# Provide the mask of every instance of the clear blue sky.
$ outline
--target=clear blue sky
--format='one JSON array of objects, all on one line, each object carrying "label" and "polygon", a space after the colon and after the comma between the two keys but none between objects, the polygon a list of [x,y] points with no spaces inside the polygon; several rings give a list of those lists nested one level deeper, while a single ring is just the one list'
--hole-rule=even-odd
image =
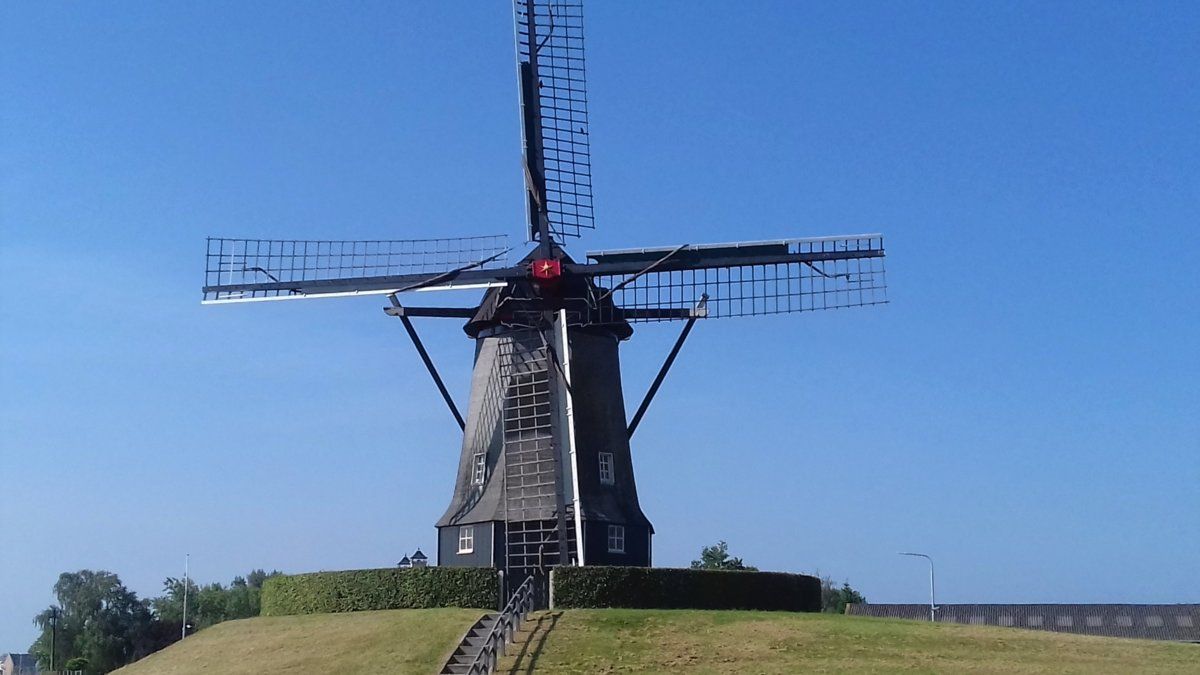
[{"label": "clear blue sky", "polygon": [[[923,550],[937,559],[944,602],[1200,602],[1200,271],[1200,10],[1195,3],[830,4],[697,2],[589,4],[587,37],[598,231],[570,250],[884,231],[892,304],[881,308],[701,323],[633,443],[643,508],[657,527],[655,563],[685,566],[703,545],[725,538],[735,553],[765,569],[831,573],[881,602],[925,599],[925,568],[896,551]],[[142,595],[155,595],[190,550],[196,579],[220,582],[259,566],[292,572],[390,565],[415,547],[434,548],[433,522],[449,501],[460,436],[397,322],[381,313],[381,298],[201,307],[204,236],[404,238],[522,232],[523,204],[510,3],[497,1],[404,4],[122,3],[118,6],[11,2],[0,7],[0,378],[0,651],[26,649],[59,571],[109,568]],[[639,400],[679,326],[641,326],[622,354],[628,404]],[[472,347],[455,321],[420,326],[459,401],[466,397]]]}]

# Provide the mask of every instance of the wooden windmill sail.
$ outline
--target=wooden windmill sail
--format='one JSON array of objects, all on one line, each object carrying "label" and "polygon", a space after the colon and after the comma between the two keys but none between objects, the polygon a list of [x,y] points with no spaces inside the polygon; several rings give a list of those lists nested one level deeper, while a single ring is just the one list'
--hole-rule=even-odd
[{"label": "wooden windmill sail", "polygon": [[[453,498],[439,523],[438,564],[501,567],[518,574],[560,564],[650,565],[653,529],[638,503],[629,440],[696,320],[874,305],[886,302],[883,236],[876,234],[597,251],[577,260],[566,254],[564,242],[594,228],[581,0],[515,0],[526,202],[526,232],[533,249],[513,265],[507,261],[511,249],[505,236],[391,241],[208,239],[204,303],[224,303],[377,294],[389,297],[388,314],[400,318],[464,434]],[[684,329],[631,421],[625,414],[618,353],[636,322],[685,321]],[[439,376],[412,323],[412,317],[460,318],[477,345],[470,397],[464,418]],[[405,307],[400,298],[411,291],[486,288],[480,304],[472,307]]]}]

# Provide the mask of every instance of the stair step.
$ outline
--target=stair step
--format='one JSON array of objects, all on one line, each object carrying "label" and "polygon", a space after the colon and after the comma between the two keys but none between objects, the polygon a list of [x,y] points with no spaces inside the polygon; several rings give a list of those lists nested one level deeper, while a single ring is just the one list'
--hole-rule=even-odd
[{"label": "stair step", "polygon": [[446,663],[439,672],[443,675],[464,674],[468,672],[476,657],[486,643],[488,635],[500,617],[500,613],[492,612],[484,615],[473,624]]}]

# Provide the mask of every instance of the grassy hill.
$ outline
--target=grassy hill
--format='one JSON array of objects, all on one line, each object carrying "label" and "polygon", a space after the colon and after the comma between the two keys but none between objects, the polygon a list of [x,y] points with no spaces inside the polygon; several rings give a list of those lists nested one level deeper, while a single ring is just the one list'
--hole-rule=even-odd
[{"label": "grassy hill", "polygon": [[952,625],[832,615],[729,611],[655,610],[573,610],[538,614],[522,630],[522,641],[501,664],[503,673],[781,673],[814,672],[861,673],[930,672],[1023,673],[1200,673],[1200,645],[1177,644],[1069,635],[1014,629]]},{"label": "grassy hill", "polygon": [[[765,612],[665,610],[570,610],[535,614],[500,667],[502,673],[784,673],[807,672],[870,673],[918,672],[1047,673],[1165,673],[1200,672],[1200,646],[1055,634],[1045,632],[826,615]],[[434,673],[480,610],[402,610],[247,619],[218,625],[116,673],[123,675],[262,674],[303,672],[370,673]]]},{"label": "grassy hill", "polygon": [[423,609],[255,618],[227,622],[211,627],[142,660],[115,672],[121,675],[264,675],[290,673],[430,674],[438,670],[469,626],[482,614],[482,610],[446,609]]}]

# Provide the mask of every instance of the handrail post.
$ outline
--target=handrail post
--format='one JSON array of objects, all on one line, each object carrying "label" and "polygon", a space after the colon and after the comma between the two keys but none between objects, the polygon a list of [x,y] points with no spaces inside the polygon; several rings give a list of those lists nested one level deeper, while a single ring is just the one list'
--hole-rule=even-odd
[{"label": "handrail post", "polygon": [[506,605],[507,600],[506,595],[505,570],[500,570],[498,574],[499,591],[498,598],[498,610],[503,611]]}]

